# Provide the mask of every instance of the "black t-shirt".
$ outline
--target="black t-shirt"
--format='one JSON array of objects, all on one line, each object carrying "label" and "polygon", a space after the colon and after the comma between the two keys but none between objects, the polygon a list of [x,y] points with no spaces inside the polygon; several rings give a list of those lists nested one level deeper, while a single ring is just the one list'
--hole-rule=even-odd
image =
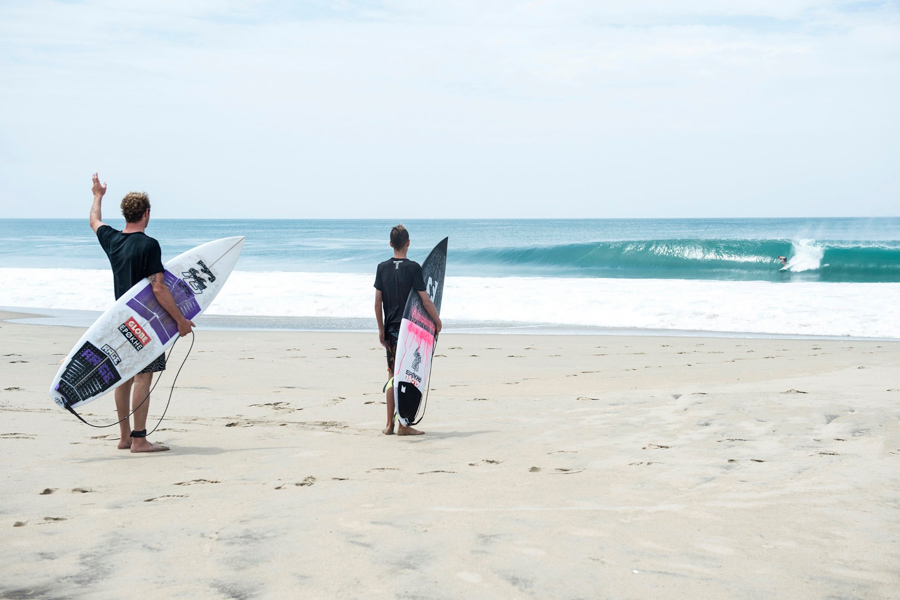
[{"label": "black t-shirt", "polygon": [[164,272],[164,267],[161,260],[161,249],[157,241],[141,232],[126,234],[107,225],[103,225],[96,232],[100,244],[108,256],[113,271],[115,296],[117,300],[142,279],[154,274]]},{"label": "black t-shirt", "polygon": [[382,302],[384,314],[384,323],[386,332],[398,333],[400,326],[405,306],[411,290],[426,291],[421,265],[408,259],[399,259],[393,258],[378,265],[374,287],[382,292]]}]

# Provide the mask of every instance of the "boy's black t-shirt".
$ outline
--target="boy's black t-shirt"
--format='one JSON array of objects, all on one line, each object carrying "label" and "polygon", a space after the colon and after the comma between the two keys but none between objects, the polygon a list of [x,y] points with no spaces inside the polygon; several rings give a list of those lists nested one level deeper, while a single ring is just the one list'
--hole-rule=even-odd
[{"label": "boy's black t-shirt", "polygon": [[423,277],[421,266],[414,261],[405,258],[401,259],[392,258],[379,264],[377,268],[374,287],[382,292],[382,301],[384,316],[385,331],[396,334],[399,330],[405,306],[411,290],[425,291],[426,287]]},{"label": "boy's black t-shirt", "polygon": [[108,256],[114,275],[114,286],[115,296],[117,300],[140,280],[154,274],[164,272],[164,267],[161,260],[161,249],[157,241],[141,232],[126,234],[107,225],[103,225],[97,231],[97,236],[100,244]]}]

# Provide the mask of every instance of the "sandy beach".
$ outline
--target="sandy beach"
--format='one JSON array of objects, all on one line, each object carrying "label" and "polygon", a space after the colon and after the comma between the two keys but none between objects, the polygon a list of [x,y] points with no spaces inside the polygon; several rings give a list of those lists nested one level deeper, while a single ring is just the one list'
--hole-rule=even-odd
[{"label": "sandy beach", "polygon": [[[437,349],[428,408],[417,439],[382,436],[384,358],[375,333],[197,331],[194,349],[179,378],[168,413],[152,440],[170,445],[172,452],[149,456],[116,450],[116,429],[90,429],[50,402],[47,389],[60,361],[84,331],[78,328],[2,323],[0,327],[0,446],[4,455],[0,504],[1,598],[507,598],[899,598],[900,590],[900,343],[872,341],[621,336],[443,335]],[[152,401],[150,424],[155,426],[187,344],[180,342]],[[110,395],[84,407],[85,418],[104,424],[116,420]]]}]

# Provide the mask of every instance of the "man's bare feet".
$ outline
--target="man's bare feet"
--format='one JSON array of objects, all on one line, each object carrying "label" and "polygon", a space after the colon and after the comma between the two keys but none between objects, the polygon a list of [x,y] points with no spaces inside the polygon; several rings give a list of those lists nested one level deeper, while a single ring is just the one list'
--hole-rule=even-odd
[{"label": "man's bare feet", "polygon": [[154,444],[143,438],[132,438],[131,453],[156,452],[168,451],[171,448],[160,444]]},{"label": "man's bare feet", "polygon": [[117,448],[121,450],[131,449],[132,441],[130,437],[126,439],[121,439],[119,440]]},{"label": "man's bare feet", "polygon": [[403,424],[398,424],[398,430],[397,435],[401,436],[416,435],[423,435],[424,432],[415,429],[411,427],[402,425]]},{"label": "man's bare feet", "polygon": [[394,433],[394,429],[392,424],[390,427],[387,427],[381,432],[385,435],[393,435]]}]

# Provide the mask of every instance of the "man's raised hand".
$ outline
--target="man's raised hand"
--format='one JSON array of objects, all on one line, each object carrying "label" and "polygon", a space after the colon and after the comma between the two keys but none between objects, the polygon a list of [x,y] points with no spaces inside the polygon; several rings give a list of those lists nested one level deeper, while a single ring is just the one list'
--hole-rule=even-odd
[{"label": "man's raised hand", "polygon": [[95,197],[99,196],[102,197],[106,193],[107,187],[106,183],[101,184],[99,180],[98,173],[95,172],[92,177],[92,192]]}]

